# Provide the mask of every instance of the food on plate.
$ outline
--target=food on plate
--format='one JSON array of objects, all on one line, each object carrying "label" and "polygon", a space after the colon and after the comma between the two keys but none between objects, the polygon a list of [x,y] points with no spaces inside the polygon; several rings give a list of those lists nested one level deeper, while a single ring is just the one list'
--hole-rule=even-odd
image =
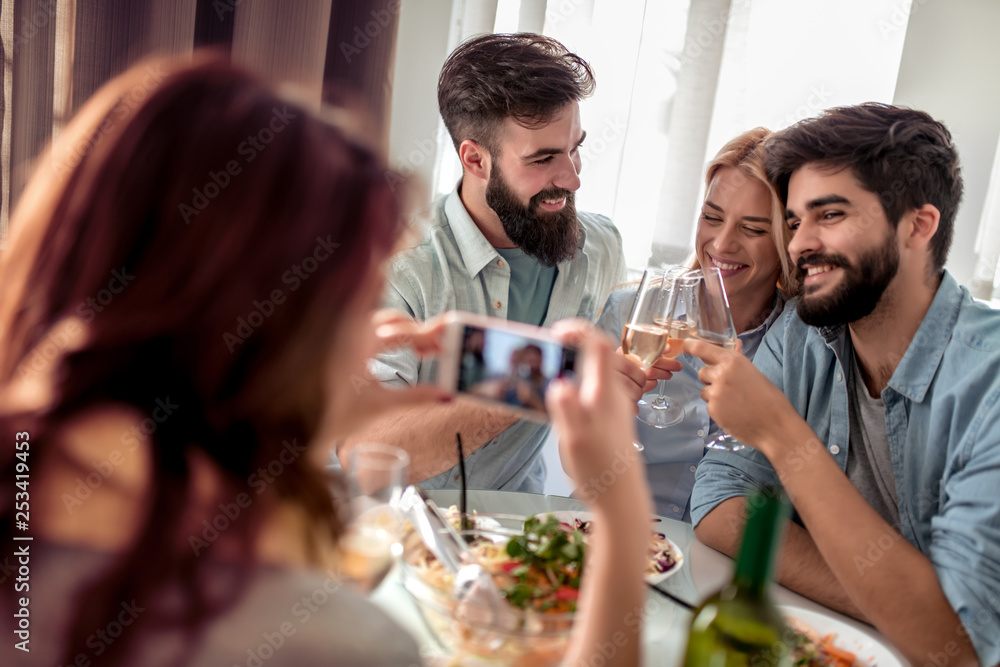
[{"label": "food on plate", "polygon": [[[680,554],[663,533],[652,531],[651,535],[649,553],[649,560],[645,574],[646,578],[657,578],[678,566],[682,559]],[[592,521],[578,518],[573,518],[572,523],[564,522],[563,525],[570,529],[578,530],[586,536],[590,534],[592,527]]]},{"label": "food on plate", "polygon": [[[652,530],[650,539],[649,560],[645,575],[651,582],[659,581],[682,564],[683,557],[678,547],[668,540],[665,534]],[[580,531],[586,540],[592,529],[592,523],[587,512],[572,512],[565,511],[538,515],[538,517],[556,517],[567,532]],[[501,525],[489,515],[479,515],[474,512],[468,515],[469,525],[475,528],[493,529]],[[456,506],[451,505],[445,513],[446,517],[456,530],[460,529],[461,516]]]},{"label": "food on plate", "polygon": [[785,621],[794,636],[794,643],[792,647],[793,664],[798,666],[811,667],[861,667],[862,663],[858,661],[854,653],[838,648],[832,644],[836,636],[833,632],[822,636],[810,626],[799,619],[792,617],[786,617]]}]

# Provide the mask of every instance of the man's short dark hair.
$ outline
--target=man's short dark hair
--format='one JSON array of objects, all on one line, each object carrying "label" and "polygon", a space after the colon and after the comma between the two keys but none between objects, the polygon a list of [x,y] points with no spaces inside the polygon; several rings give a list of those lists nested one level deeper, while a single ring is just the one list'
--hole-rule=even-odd
[{"label": "man's short dark hair", "polygon": [[512,34],[487,34],[472,39],[459,46],[447,59],[439,77],[438,98],[440,111],[456,148],[466,139],[473,139],[494,155],[498,147],[496,135],[500,125],[508,117],[524,127],[533,128],[544,126],[566,105],[592,95],[595,85],[593,73],[586,61],[566,49],[560,42],[545,36],[528,33]]},{"label": "man's short dark hair", "polygon": [[766,165],[768,176],[775,185],[783,203],[787,204],[788,184],[793,172],[809,163],[834,169],[849,168],[864,188],[877,195],[888,220],[895,228],[906,212],[930,203],[940,211],[939,226],[931,242],[933,268],[937,273],[943,269],[953,237],[954,222],[963,191],[963,184],[957,153],[950,133],[944,125],[922,111],[879,103],[865,104],[828,109],[816,117],[802,121],[770,137],[766,143]]}]

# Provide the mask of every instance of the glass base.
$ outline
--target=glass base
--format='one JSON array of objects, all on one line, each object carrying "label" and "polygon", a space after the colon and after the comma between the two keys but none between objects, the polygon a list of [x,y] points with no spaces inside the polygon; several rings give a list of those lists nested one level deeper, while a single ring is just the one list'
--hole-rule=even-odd
[{"label": "glass base", "polygon": [[705,448],[726,451],[738,451],[744,449],[747,445],[737,440],[727,433],[723,433],[706,441]]},{"label": "glass base", "polygon": [[684,410],[676,401],[666,396],[659,396],[651,402],[643,399],[638,402],[639,412],[639,419],[650,426],[657,428],[666,428],[680,423],[684,418]]}]

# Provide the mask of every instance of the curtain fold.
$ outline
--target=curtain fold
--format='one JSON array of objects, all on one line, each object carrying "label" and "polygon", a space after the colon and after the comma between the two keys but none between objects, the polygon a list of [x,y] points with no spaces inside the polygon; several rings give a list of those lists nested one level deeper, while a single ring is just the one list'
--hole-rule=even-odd
[{"label": "curtain fold", "polygon": [[[322,101],[338,101],[345,89],[371,113],[372,132],[384,147],[387,143],[398,16],[402,0],[358,0],[354,2],[312,0],[3,0],[0,10],[0,35],[4,56],[0,105],[0,248],[6,244],[9,217],[38,157],[79,107],[108,80],[151,54],[183,54],[202,47],[214,48],[275,84],[291,83],[307,92],[307,102],[317,109]],[[345,55],[345,43],[361,52]]]},{"label": "curtain fold", "polygon": [[989,180],[990,186],[985,202],[975,245],[976,263],[970,288],[972,295],[977,298],[985,300],[1000,300],[1000,142],[998,142]]}]

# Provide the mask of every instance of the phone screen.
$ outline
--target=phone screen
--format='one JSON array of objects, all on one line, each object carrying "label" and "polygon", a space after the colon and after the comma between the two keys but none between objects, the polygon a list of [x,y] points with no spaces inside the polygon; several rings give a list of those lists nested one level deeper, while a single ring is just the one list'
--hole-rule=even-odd
[{"label": "phone screen", "polygon": [[575,378],[576,349],[564,347],[559,343],[525,336],[505,330],[488,328],[465,324],[463,328],[457,390],[463,392],[520,408],[545,413],[545,394],[552,380],[558,378]]}]

